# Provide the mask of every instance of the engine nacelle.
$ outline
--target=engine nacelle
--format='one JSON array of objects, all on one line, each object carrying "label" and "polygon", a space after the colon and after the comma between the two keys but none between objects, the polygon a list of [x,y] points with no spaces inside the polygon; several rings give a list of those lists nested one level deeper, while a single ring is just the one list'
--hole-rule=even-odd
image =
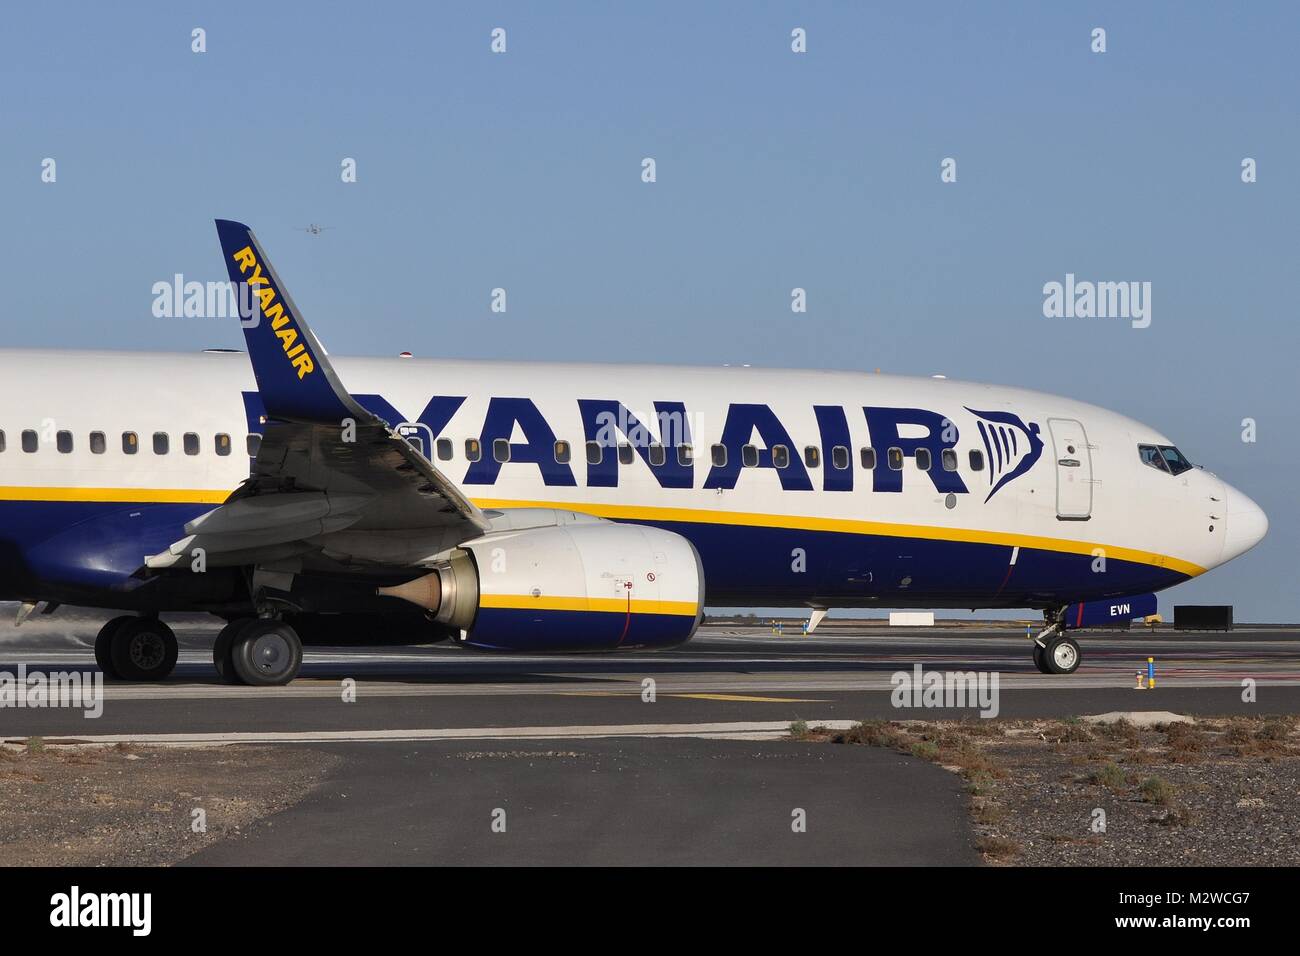
[{"label": "engine nacelle", "polygon": [[378,589],[380,594],[403,598],[435,612],[435,620],[460,632],[459,643],[482,649],[543,652],[601,651],[669,647],[689,640],[701,620],[704,597],[703,568],[693,546],[680,535],[649,527],[600,521],[493,533],[465,543],[426,575],[395,587]]}]

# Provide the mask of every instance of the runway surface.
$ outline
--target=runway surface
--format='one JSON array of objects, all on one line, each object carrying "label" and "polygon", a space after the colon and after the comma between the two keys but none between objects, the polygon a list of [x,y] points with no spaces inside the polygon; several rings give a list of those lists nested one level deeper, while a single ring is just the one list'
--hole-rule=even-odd
[{"label": "runway surface", "polygon": [[[157,685],[106,684],[102,717],[89,719],[72,709],[0,708],[0,738],[193,745],[268,741],[329,748],[346,756],[339,771],[303,803],[192,859],[196,863],[443,862],[975,863],[959,778],[925,763],[880,750],[780,741],[792,720],[845,726],[862,719],[976,717],[975,708],[894,708],[891,675],[912,669],[997,673],[1000,716],[1072,716],[1119,710],[1165,710],[1193,714],[1300,712],[1300,628],[1242,628],[1228,634],[1087,633],[1081,636],[1085,662],[1074,676],[1046,676],[1034,670],[1023,629],[886,629],[834,624],[810,637],[772,635],[767,627],[706,626],[689,645],[667,652],[580,656],[496,656],[446,646],[308,649],[302,677],[286,688],[259,689],[219,684],[209,661],[215,627],[198,618],[173,621],[183,651],[171,679]],[[52,617],[0,632],[0,673],[92,669],[96,617]],[[1134,676],[1150,656],[1156,657],[1157,689],[1134,691]],[[512,821],[505,835],[490,831],[490,814],[499,807]],[[809,830],[796,836],[789,825],[795,807],[809,812]],[[1256,682],[1256,703],[1242,701],[1245,679]]]},{"label": "runway surface", "polygon": [[[183,622],[175,625],[183,649],[175,674],[161,685],[106,684],[103,716],[89,721],[75,710],[0,709],[2,736],[112,735],[185,743],[185,735],[240,735],[231,739],[273,739],[282,735],[328,740],[344,735],[462,736],[476,731],[506,737],[536,736],[543,727],[552,736],[652,733],[598,728],[676,728],[682,725],[765,724],[783,727],[791,721],[973,716],[973,708],[912,711],[891,705],[891,675],[914,670],[997,672],[1002,717],[1070,716],[1114,710],[1157,709],[1193,713],[1292,713],[1300,711],[1300,628],[1250,628],[1223,634],[1086,633],[1081,637],[1083,664],[1073,676],[1041,675],[1034,669],[1023,631],[831,627],[811,637],[778,637],[761,628],[707,625],[693,641],[677,650],[616,655],[511,656],[482,654],[448,646],[308,649],[302,677],[285,688],[250,688],[219,683],[210,664],[211,624]],[[43,619],[0,634],[0,671],[91,670],[94,618],[63,623]],[[1157,690],[1134,691],[1135,675],[1152,655],[1156,660]],[[1242,702],[1242,681],[1256,682],[1256,703]],[[355,702],[344,701],[345,681],[354,682]]]}]

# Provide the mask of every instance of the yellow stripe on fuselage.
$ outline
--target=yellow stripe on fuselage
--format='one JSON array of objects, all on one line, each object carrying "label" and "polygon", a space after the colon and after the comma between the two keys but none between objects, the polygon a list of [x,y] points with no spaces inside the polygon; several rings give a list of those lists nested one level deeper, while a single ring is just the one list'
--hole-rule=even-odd
[{"label": "yellow stripe on fuselage", "polygon": [[232,490],[162,489],[152,488],[87,488],[0,486],[0,501],[36,501],[102,503],[173,503],[222,504],[230,496]]},{"label": "yellow stripe on fuselage", "polygon": [[[581,597],[483,594],[478,604],[482,608],[558,611],[592,611],[626,613],[629,609],[628,598],[601,598]],[[694,616],[698,611],[698,605],[693,602],[652,600],[633,598],[630,603],[631,613]]]},{"label": "yellow stripe on fuselage", "polygon": [[830,532],[1008,546],[1090,556],[1100,548],[1107,558],[1161,567],[1191,576],[1202,574],[1206,569],[1193,563],[1154,552],[1081,541],[1015,533],[846,519],[680,508],[473,498],[472,502],[482,509],[549,508],[581,512],[615,520],[633,520],[659,523],[678,522]]},{"label": "yellow stripe on fuselage", "polygon": [[[1192,577],[1205,573],[1205,567],[1160,553],[1089,542],[1015,533],[834,518],[599,503],[471,498],[481,509],[538,508],[569,510],[611,519],[653,522],[677,522],[827,532],[996,545],[1091,556],[1099,548],[1107,558],[1169,569]],[[34,501],[222,504],[232,492],[225,490],[35,487],[0,486],[0,500]]]}]

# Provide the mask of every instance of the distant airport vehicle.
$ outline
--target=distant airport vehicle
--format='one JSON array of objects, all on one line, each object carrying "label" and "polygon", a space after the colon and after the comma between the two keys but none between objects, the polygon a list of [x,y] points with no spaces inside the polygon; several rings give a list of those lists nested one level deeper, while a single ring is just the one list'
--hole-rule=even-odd
[{"label": "distant airport vehicle", "polygon": [[1152,614],[1155,591],[1192,578],[1249,550],[1267,533],[1266,515],[1246,495],[1193,464],[1158,430],[1092,405],[1021,389],[934,379],[821,371],[381,359],[331,359],[311,332],[248,226],[218,220],[219,239],[232,281],[250,286],[260,313],[244,326],[248,353],[2,351],[0,597],[24,602],[21,614],[63,603],[135,612],[106,623],[95,644],[100,667],[124,680],[158,680],[170,673],[177,656],[176,639],[157,613],[202,610],[227,620],[214,645],[214,664],[224,677],[252,684],[284,684],[298,673],[303,644],[448,640],[473,648],[536,653],[671,647],[693,636],[706,598],[716,606],[795,606],[825,608],[1040,608],[1046,616],[1032,656],[1043,672],[1071,673],[1081,658],[1070,628]]}]

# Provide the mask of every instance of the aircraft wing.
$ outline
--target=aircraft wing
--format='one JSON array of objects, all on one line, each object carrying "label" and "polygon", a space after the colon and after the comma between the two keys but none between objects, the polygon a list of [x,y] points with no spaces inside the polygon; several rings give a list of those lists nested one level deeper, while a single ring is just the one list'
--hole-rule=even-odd
[{"label": "aircraft wing", "polygon": [[343,387],[325,351],[290,298],[249,226],[217,219],[217,231],[232,283],[247,284],[256,303],[255,315],[243,320],[247,347],[268,421],[250,476],[223,505],[186,525],[188,536],[146,560],[147,568],[170,568],[200,546],[215,563],[252,563],[329,547],[328,536],[343,531],[395,531],[408,535],[422,531],[472,537],[490,529],[487,517],[386,421],[357,403]]}]

